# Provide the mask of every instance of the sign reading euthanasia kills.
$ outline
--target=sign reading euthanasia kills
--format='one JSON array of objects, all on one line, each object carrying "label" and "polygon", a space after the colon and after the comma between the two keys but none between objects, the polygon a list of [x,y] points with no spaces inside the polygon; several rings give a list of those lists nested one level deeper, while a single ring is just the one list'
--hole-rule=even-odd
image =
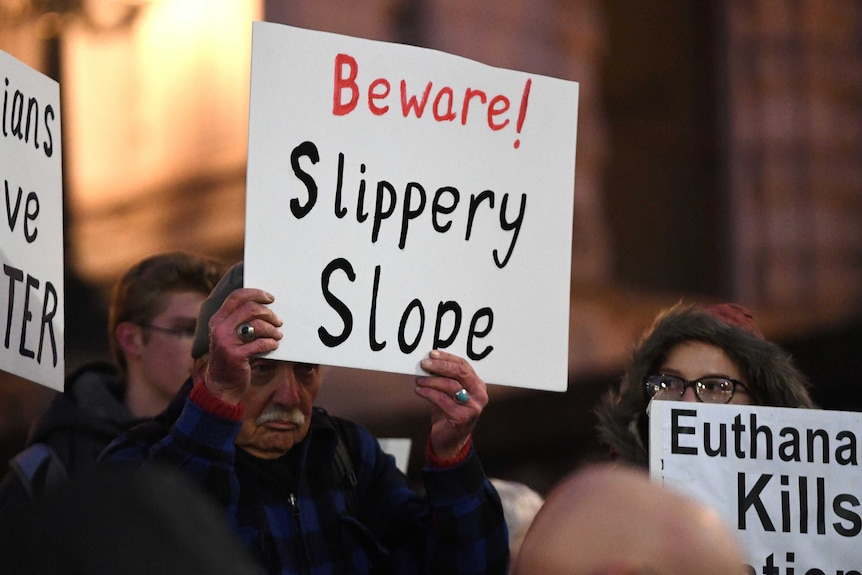
[{"label": "sign reading euthanasia kills", "polygon": [[0,50],[0,77],[2,81],[2,112],[0,130],[0,179],[3,185],[3,216],[0,225],[0,370],[25,378],[57,390],[62,390],[64,370],[63,251],[61,132],[59,84]]},{"label": "sign reading euthanasia kills", "polygon": [[322,33],[269,23],[253,24],[245,244],[245,286],[263,288],[275,296],[274,310],[284,322],[284,336],[274,358],[410,374],[421,373],[418,362],[434,347],[466,357],[487,383],[563,391],[567,385],[572,222],[578,85],[574,82],[497,68],[433,50]]},{"label": "sign reading euthanasia kills", "polygon": [[860,575],[862,571],[862,478],[858,440],[862,427],[862,413],[767,407],[653,401],[650,410],[650,470],[653,478],[672,488],[680,490],[713,507],[737,533],[748,557],[747,573],[771,575]]}]

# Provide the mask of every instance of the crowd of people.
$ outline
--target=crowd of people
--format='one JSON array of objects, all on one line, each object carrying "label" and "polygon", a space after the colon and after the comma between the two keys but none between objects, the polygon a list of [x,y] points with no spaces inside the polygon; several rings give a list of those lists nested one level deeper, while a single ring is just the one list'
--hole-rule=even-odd
[{"label": "crowd of people", "polygon": [[9,573],[401,573],[553,575],[600,574],[721,574],[741,572],[744,556],[736,535],[708,507],[652,482],[648,477],[650,407],[655,400],[813,408],[809,382],[782,348],[764,337],[749,311],[738,304],[679,304],[661,311],[633,348],[623,376],[596,407],[599,436],[606,445],[609,462],[575,469],[544,497],[525,485],[486,476],[472,435],[489,399],[485,382],[464,357],[429,349],[413,391],[427,405],[431,420],[420,489],[413,486],[367,428],[314,406],[322,382],[321,365],[260,357],[278,348],[287,326],[272,310],[273,295],[243,283],[243,262],[228,267],[213,259],[179,251],[150,257],[133,265],[116,284],[110,305],[109,335],[115,362],[86,365],[72,374],[34,430],[26,449],[13,459],[0,487],[0,568]]}]

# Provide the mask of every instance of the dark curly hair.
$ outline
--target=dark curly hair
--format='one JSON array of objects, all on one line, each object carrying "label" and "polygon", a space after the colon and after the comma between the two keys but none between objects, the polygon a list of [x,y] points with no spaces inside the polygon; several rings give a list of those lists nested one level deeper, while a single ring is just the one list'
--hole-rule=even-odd
[{"label": "dark curly hair", "polygon": [[680,303],[660,312],[650,328],[646,330],[632,351],[626,372],[619,384],[601,399],[596,410],[598,435],[601,441],[609,446],[611,455],[623,461],[646,467],[648,463],[648,417],[645,411],[650,400],[642,383],[645,377],[655,372],[675,345],[687,341],[699,341],[721,348],[743,373],[750,389],[761,405],[782,407],[811,408],[816,407],[809,394],[810,385],[805,375],[796,368],[790,355],[779,346],[763,338],[746,309],[735,304],[724,304],[709,307]]}]

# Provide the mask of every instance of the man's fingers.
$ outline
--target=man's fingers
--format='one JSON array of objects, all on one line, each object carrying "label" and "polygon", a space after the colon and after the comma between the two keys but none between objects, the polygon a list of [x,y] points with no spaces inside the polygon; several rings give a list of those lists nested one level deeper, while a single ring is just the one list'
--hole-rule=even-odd
[{"label": "man's fingers", "polygon": [[221,307],[213,315],[210,321],[210,326],[229,320],[236,322],[235,327],[248,320],[259,318],[281,327],[281,319],[267,306],[274,302],[274,297],[266,291],[252,288],[241,288],[231,293],[225,300]]}]

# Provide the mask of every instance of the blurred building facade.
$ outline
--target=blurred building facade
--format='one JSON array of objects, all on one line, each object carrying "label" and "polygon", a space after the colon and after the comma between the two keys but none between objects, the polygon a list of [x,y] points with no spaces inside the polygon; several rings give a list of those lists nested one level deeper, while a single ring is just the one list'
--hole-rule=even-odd
[{"label": "blurred building facade", "polygon": [[[100,352],[79,342],[100,340],[105,322],[94,321],[112,282],[131,262],[157,251],[182,247],[234,260],[242,257],[251,21],[260,19],[350,35],[435,48],[490,64],[578,81],[580,90],[572,261],[570,390],[562,397],[525,393],[514,398],[500,389],[480,435],[495,473],[525,480],[541,490],[559,472],[594,453],[590,406],[618,373],[630,342],[660,308],[679,299],[732,299],[754,308],[767,334],[791,345],[800,337],[849,329],[852,342],[862,314],[862,31],[862,4],[854,0],[734,0],[722,1],[510,0],[492,3],[468,0],[0,0],[0,48],[60,80],[63,102],[67,227],[67,281],[75,297],[92,299],[84,316],[67,318],[69,366]],[[388,434],[412,434],[420,412],[370,408],[350,413],[347,374],[336,374],[324,397],[335,412],[357,416]],[[837,391],[831,408],[862,408],[857,381]],[[838,382],[818,381],[825,397]]]}]

